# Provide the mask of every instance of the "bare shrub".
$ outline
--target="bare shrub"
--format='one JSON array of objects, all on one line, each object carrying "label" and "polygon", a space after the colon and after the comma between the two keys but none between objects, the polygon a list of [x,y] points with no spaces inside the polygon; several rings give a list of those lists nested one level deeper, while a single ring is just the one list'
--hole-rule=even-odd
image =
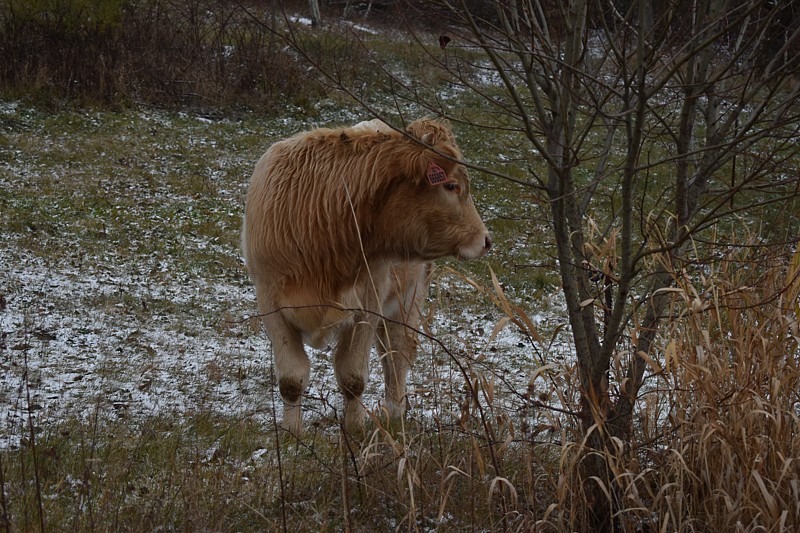
[{"label": "bare shrub", "polygon": [[36,2],[7,1],[0,15],[0,47],[4,60],[0,69],[0,85],[6,91],[58,99],[68,98],[85,101],[121,103],[134,101],[152,104],[223,108],[246,107],[268,109],[285,105],[287,101],[306,100],[323,89],[305,76],[303,66],[273,37],[271,25],[277,20],[268,12],[258,12],[265,19],[257,22],[239,3],[210,0],[104,0],[98,3],[79,0],[41,0]]}]

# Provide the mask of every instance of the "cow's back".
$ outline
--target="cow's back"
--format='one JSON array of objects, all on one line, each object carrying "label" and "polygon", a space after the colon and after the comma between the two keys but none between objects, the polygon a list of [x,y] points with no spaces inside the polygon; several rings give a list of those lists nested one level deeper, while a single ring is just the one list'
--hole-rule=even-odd
[{"label": "cow's back", "polygon": [[343,216],[342,210],[347,204],[347,158],[342,156],[338,143],[330,139],[329,129],[300,134],[272,145],[256,164],[247,195],[243,245],[246,259],[255,276],[268,275],[280,276],[303,282],[323,277],[329,279],[344,265],[335,265],[337,260],[350,259],[350,254],[343,252],[357,246],[357,233]]},{"label": "cow's back", "polygon": [[[319,129],[299,134],[271,146],[257,163],[248,190],[242,244],[244,256],[254,281],[269,286],[273,305],[281,306],[300,301],[304,305],[343,303],[344,299],[356,301],[361,297],[345,298],[355,284],[363,284],[367,260],[363,253],[363,232],[376,225],[371,220],[381,214],[373,204],[373,197],[390,175],[376,171],[383,153],[394,149],[388,144],[405,142],[403,136],[387,128]],[[328,318],[310,322],[328,323]]]}]

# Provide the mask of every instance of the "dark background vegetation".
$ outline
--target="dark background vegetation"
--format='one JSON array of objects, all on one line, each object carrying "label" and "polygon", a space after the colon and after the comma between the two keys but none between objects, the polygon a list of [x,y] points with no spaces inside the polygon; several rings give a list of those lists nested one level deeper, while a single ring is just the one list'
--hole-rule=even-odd
[{"label": "dark background vegetation", "polygon": [[[286,104],[304,106],[326,95],[327,88],[274,31],[287,15],[308,14],[308,2],[295,0],[1,0],[0,13],[0,90],[9,97],[22,97],[41,103],[56,104],[68,101],[84,104],[123,105],[143,104],[172,108],[191,108],[215,113],[254,110],[267,113],[279,112]],[[400,2],[388,0],[364,2],[338,1],[319,3],[324,24],[335,26],[345,21],[344,12],[351,21],[368,20],[371,27],[390,33],[410,24],[421,29],[446,31],[447,21],[442,8],[427,2]],[[354,38],[339,35],[318,43],[322,65],[332,68],[335,61],[338,72],[352,78],[338,80],[345,83],[370,76],[363,49]],[[479,15],[492,19],[496,15],[490,2],[471,0],[465,3]]]},{"label": "dark background vegetation", "polygon": [[[23,97],[49,104],[66,101],[112,105],[146,104],[164,107],[188,107],[217,112],[249,110],[276,112],[288,103],[304,106],[325,94],[327,89],[275,32],[277,21],[291,13],[307,13],[307,2],[299,0],[1,0],[0,11],[0,91],[11,97]],[[447,33],[446,9],[428,2],[400,2],[389,0],[366,2],[338,1],[321,3],[322,19],[332,26],[342,22],[346,12],[352,21],[368,16],[370,25],[388,32],[403,26]],[[357,78],[369,76],[363,50],[355,39],[339,38],[320,43],[322,63],[337,61],[337,72]],[[778,16],[772,37],[761,45],[765,65],[781,47],[787,34],[800,23],[800,11],[790,1]],[[476,18],[497,24],[497,12],[491,1],[470,0],[463,3]],[[543,2],[554,36],[563,31],[557,2]],[[600,26],[610,15],[611,5],[595,11],[590,24]],[[613,9],[624,11],[626,2],[615,2]],[[653,16],[659,16],[658,2],[653,7]],[[794,55],[796,45],[787,52]]]},{"label": "dark background vegetation", "polygon": [[[304,68],[270,32],[269,20],[282,14],[270,1],[233,2],[222,0],[4,0],[0,5],[0,86],[7,95],[27,97],[50,103],[66,99],[79,102],[120,105],[141,104],[234,111],[247,108],[274,112],[287,102],[302,102],[319,96],[322,88],[308,79]],[[255,21],[248,12],[258,15],[261,20]]]}]

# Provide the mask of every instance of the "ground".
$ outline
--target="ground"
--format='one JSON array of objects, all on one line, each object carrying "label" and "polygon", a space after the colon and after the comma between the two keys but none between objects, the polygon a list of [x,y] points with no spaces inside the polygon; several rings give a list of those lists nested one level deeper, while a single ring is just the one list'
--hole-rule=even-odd
[{"label": "ground", "polygon": [[[81,110],[52,114],[11,101],[0,106],[0,122],[4,136],[0,173],[3,230],[0,234],[0,292],[5,302],[0,317],[0,366],[0,427],[4,428],[1,448],[15,447],[27,436],[29,415],[40,432],[61,419],[105,417],[136,420],[163,413],[183,414],[198,410],[271,421],[275,401],[269,345],[255,315],[255,297],[238,252],[238,232],[245,189],[254,161],[272,141],[310,126],[304,118],[213,120],[197,115],[140,109],[121,112]],[[445,261],[438,266],[426,328],[437,341],[426,340],[411,379],[411,412],[428,416],[441,402],[431,402],[435,388],[443,386],[456,396],[462,383],[458,362],[443,350],[444,346],[467,364],[490,370],[517,402],[540,355],[512,323],[499,323],[502,314],[466,280],[489,285],[485,275],[471,270],[475,265]],[[312,355],[313,369],[305,412],[309,420],[332,420],[340,402],[327,350]],[[382,394],[380,366],[374,357],[366,404],[375,409]],[[329,123],[351,123],[362,119],[354,113],[327,110]],[[558,322],[552,315],[532,313],[537,322]],[[508,261],[508,255],[499,251],[485,263]],[[491,228],[494,213],[483,211]],[[500,249],[518,246],[500,241]]]}]

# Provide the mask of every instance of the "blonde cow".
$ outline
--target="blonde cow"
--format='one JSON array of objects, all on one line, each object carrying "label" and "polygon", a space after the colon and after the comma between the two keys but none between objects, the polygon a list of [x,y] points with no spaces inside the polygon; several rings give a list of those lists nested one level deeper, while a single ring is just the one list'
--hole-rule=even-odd
[{"label": "blonde cow", "polygon": [[470,260],[483,256],[491,246],[491,239],[471,199],[469,180],[453,135],[447,123],[425,118],[411,123],[403,134],[376,119],[350,128],[312,130],[272,145],[257,163],[248,189],[242,237],[243,253],[256,290],[259,309],[273,348],[277,380],[284,404],[283,426],[295,434],[302,434],[301,398],[309,380],[310,363],[303,343],[319,348],[335,339],[334,372],[344,398],[344,424],[346,431],[363,429],[364,410],[361,398],[368,376],[368,357],[374,342],[380,352],[385,378],[386,407],[393,416],[401,415],[405,408],[406,378],[417,351],[417,340],[411,328],[418,328],[420,309],[428,290],[430,261],[447,255]]}]

